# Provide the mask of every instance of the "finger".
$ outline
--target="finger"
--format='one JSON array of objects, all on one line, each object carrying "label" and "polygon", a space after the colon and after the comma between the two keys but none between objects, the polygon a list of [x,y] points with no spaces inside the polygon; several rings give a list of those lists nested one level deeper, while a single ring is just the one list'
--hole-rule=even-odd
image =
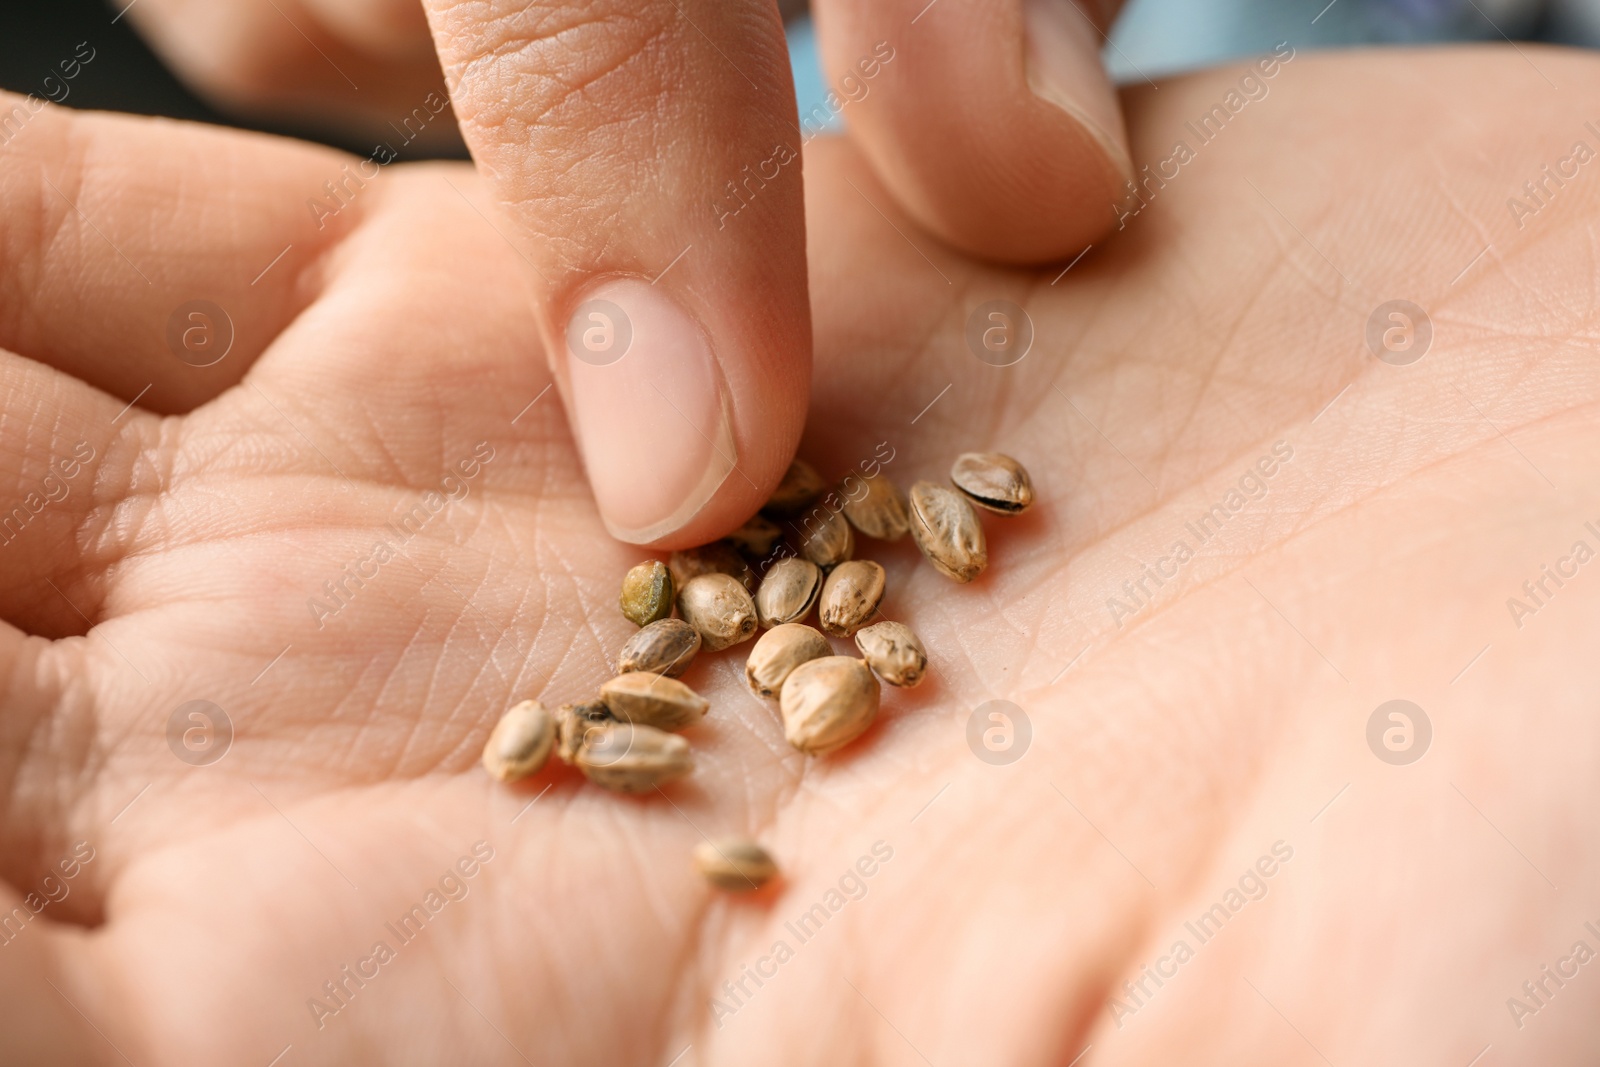
[{"label": "finger", "polygon": [[715,538],[749,517],[781,476],[799,439],[809,387],[810,331],[804,253],[803,201],[793,99],[781,24],[771,0],[427,0],[429,15],[466,140],[499,202],[506,235],[527,260],[542,332],[602,516],[615,537],[639,543],[686,545]]},{"label": "finger", "polygon": [[[32,634],[53,637],[84,634],[98,618],[103,606],[108,575],[122,559],[128,515],[116,512],[127,496],[132,462],[157,419],[56,370],[0,351],[0,395],[5,396],[6,416],[0,423],[0,617]],[[159,484],[146,487],[158,493]]]},{"label": "finger", "polygon": [[322,149],[198,126],[80,113],[0,93],[0,346],[50,365],[152,411],[186,411],[238,381],[258,354],[310,302],[321,259],[361,218],[382,175],[377,164]]},{"label": "finger", "polygon": [[[400,122],[431,92],[443,96],[442,79],[420,6],[412,0],[143,0],[126,8],[129,19],[181,78],[203,95],[234,110],[297,121],[349,139],[392,138],[390,122]],[[416,132],[431,151],[460,146],[453,121],[446,120]]]},{"label": "finger", "polygon": [[[1041,261],[1073,255],[1107,231],[1116,219],[1112,208],[1133,171],[1117,95],[1100,61],[1101,31],[1119,4],[1052,0],[883,0],[865,5],[848,0],[821,0],[815,5],[820,46],[835,92],[823,109],[837,108],[883,181],[921,225],[967,252],[1008,261]],[[802,116],[802,130],[816,130],[819,116]]]},{"label": "finger", "polygon": [[75,983],[66,976],[62,957],[68,943],[61,926],[47,917],[48,911],[35,915],[27,895],[0,885],[0,942],[4,942],[4,951],[0,953],[0,1031],[6,1034],[6,1062],[19,1067],[66,1063],[84,1064],[107,1063],[118,1058],[118,1052],[102,1034],[97,1036],[78,1004],[86,1002]]}]

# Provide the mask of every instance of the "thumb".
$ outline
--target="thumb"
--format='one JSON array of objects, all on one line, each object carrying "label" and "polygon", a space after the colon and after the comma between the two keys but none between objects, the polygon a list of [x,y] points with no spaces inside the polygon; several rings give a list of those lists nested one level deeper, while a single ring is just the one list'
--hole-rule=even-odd
[{"label": "thumb", "polygon": [[797,121],[782,26],[770,0],[424,0],[465,140],[502,211],[496,224],[527,260],[541,331],[602,518],[614,537],[669,547],[703,543],[738,525],[760,506],[781,477],[800,438],[809,391],[811,343]]},{"label": "thumb", "polygon": [[[1133,170],[1117,93],[1106,73],[1099,53],[1120,0],[925,0],[815,0],[819,37],[834,83],[843,91],[847,127],[888,188],[922,226],[959,248],[985,258],[1027,262],[1071,257],[1110,228]],[[815,113],[802,117],[802,129],[812,127]]]}]

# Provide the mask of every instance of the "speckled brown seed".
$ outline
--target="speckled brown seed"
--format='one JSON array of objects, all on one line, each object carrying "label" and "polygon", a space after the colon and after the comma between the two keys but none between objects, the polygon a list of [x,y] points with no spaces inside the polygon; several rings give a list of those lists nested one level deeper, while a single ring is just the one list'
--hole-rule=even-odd
[{"label": "speckled brown seed", "polygon": [[634,566],[624,578],[621,589],[620,604],[622,612],[629,620],[642,627],[671,615],[674,601],[674,584],[668,567],[655,559]]},{"label": "speckled brown seed", "polygon": [[778,625],[803,621],[810,612],[823,587],[823,574],[817,565],[806,559],[792,557],[777,561],[768,570],[754,598],[760,625],[769,629]]},{"label": "speckled brown seed", "polygon": [[771,628],[757,640],[747,660],[746,673],[747,684],[756,695],[765,698],[776,698],[781,692],[784,682],[796,667],[811,660],[833,655],[832,647],[824,635],[812,627],[797,623],[788,623]]},{"label": "speckled brown seed", "polygon": [[1004,515],[1020,514],[1031,506],[1034,496],[1029,475],[1023,466],[1010,456],[998,453],[963,453],[953,464],[950,474],[950,481],[966,495],[971,502],[992,512]]},{"label": "speckled brown seed", "polygon": [[618,719],[669,731],[681,730],[699,721],[707,712],[710,703],[679,680],[648,672],[633,672],[615,677],[602,684],[599,698]]},{"label": "speckled brown seed", "polygon": [[556,714],[559,739],[555,753],[562,762],[572,764],[587,735],[597,728],[614,724],[619,721],[602,702],[597,700],[562,705]]},{"label": "speckled brown seed", "polygon": [[843,503],[843,512],[852,525],[864,535],[884,541],[896,541],[909,531],[909,506],[904,492],[886,476],[880,474],[870,478],[854,476],[842,482],[837,491]]},{"label": "speckled brown seed", "polygon": [[819,617],[822,629],[832,636],[849,637],[870,621],[877,612],[885,591],[885,573],[881,565],[869,560],[850,560],[839,565],[828,575],[819,600]]},{"label": "speckled brown seed", "polygon": [[626,723],[597,727],[587,733],[585,742],[576,753],[574,763],[589,780],[607,789],[625,793],[641,793],[688,774],[693,770],[693,761],[687,741],[682,737],[648,726]]},{"label": "speckled brown seed", "polygon": [[684,620],[667,618],[658,620],[640,629],[628,640],[619,653],[617,669],[618,674],[643,671],[677,678],[686,670],[701,646],[700,634]]},{"label": "speckled brown seed", "polygon": [[709,651],[718,651],[749,639],[756,633],[757,615],[755,605],[750,595],[739,581],[725,574],[711,573],[692,578],[679,594],[678,609],[681,617],[699,632],[704,647]]},{"label": "speckled brown seed", "polygon": [[909,628],[899,622],[885,621],[861,629],[855,635],[855,642],[868,664],[883,681],[898,687],[915,687],[923,678],[927,664],[927,655],[920,641]]},{"label": "speckled brown seed", "polygon": [[744,837],[726,837],[713,840],[702,840],[693,850],[694,864],[705,879],[718,888],[733,892],[748,892],[756,890],[777,875],[779,869],[770,854],[756,842]]},{"label": "speckled brown seed", "polygon": [[782,536],[782,528],[772,521],[760,515],[755,515],[737,530],[727,536],[726,540],[748,556],[757,560],[765,558]]},{"label": "speckled brown seed", "polygon": [[525,700],[515,705],[504,714],[494,728],[483,750],[482,761],[491,776],[502,782],[513,782],[537,773],[546,762],[556,742],[556,722],[539,701]]},{"label": "speckled brown seed", "polygon": [[720,573],[733,577],[750,592],[754,592],[757,582],[756,575],[732,543],[724,540],[690,549],[675,551],[670,555],[668,565],[675,587],[680,593],[692,579],[703,574]]},{"label": "speckled brown seed", "polygon": [[796,459],[791,464],[780,483],[764,506],[763,511],[778,517],[786,517],[798,513],[811,505],[824,489],[824,482],[814,468],[802,460]]},{"label": "speckled brown seed", "polygon": [[780,706],[787,742],[801,751],[816,755],[832,752],[859,737],[871,724],[878,710],[880,687],[878,680],[862,660],[845,656],[832,656],[811,660],[795,668],[784,682],[780,697]]},{"label": "speckled brown seed", "polygon": [[796,520],[803,532],[800,553],[825,571],[853,557],[854,539],[853,529],[842,512],[820,505]]},{"label": "speckled brown seed", "polygon": [[912,520],[911,533],[919,548],[940,572],[959,582],[966,583],[976,578],[987,565],[986,540],[976,514],[964,495],[950,488],[926,481],[919,481],[911,488],[910,499]]}]

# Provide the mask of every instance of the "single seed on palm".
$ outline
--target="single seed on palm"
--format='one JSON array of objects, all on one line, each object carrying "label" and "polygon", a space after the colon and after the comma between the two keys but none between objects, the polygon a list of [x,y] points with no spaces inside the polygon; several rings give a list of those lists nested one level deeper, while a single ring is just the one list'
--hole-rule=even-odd
[{"label": "single seed on palm", "polygon": [[763,511],[780,518],[790,516],[809,507],[823,491],[824,483],[819,474],[803,460],[796,459],[791,464],[780,483],[763,507]]},{"label": "single seed on palm", "polygon": [[828,575],[819,600],[819,616],[822,629],[833,636],[850,637],[876,615],[885,591],[885,572],[881,565],[869,560],[850,560],[839,565]]},{"label": "single seed on palm", "polygon": [[556,725],[554,719],[538,700],[525,700],[515,705],[502,716],[491,733],[483,750],[482,761],[491,776],[502,782],[513,782],[537,773],[546,762],[556,742]]},{"label": "single seed on palm", "polygon": [[825,636],[810,626],[797,623],[786,623],[770,629],[757,640],[747,660],[746,673],[747,684],[756,695],[765,698],[778,698],[785,680],[795,668],[808,661],[833,655],[833,650]]},{"label": "single seed on palm", "polygon": [[780,696],[780,707],[787,741],[795,748],[812,755],[821,755],[837,750],[857,738],[869,728],[878,711],[880,688],[878,680],[862,660],[845,656],[829,656],[808,661],[795,668],[784,681]]},{"label": "single seed on palm", "polygon": [[823,573],[817,565],[806,559],[790,557],[778,561],[769,568],[756,593],[755,600],[760,626],[768,629],[783,624],[803,621],[810,612],[823,587]]},{"label": "single seed on palm", "polygon": [[574,763],[589,780],[607,789],[624,793],[642,793],[688,774],[694,769],[688,742],[680,736],[648,726],[628,723],[595,727],[587,733],[584,743],[576,753]]},{"label": "single seed on palm", "polygon": [[731,542],[724,540],[688,549],[671,552],[668,564],[675,588],[681,592],[693,578],[704,574],[719,573],[735,578],[749,592],[754,592],[757,582],[754,572]]},{"label": "single seed on palm", "polygon": [[905,493],[887,476],[880,474],[869,478],[858,479],[864,487],[852,497],[845,485],[852,479],[846,479],[837,490],[842,500],[843,513],[852,525],[863,534],[878,540],[895,541],[907,534],[910,525],[909,506]]},{"label": "single seed on palm", "polygon": [[668,567],[657,560],[651,560],[634,566],[624,578],[621,589],[620,604],[622,612],[629,620],[642,627],[671,615],[674,601],[674,583]]},{"label": "single seed on palm", "polygon": [[678,595],[678,610],[684,621],[688,623],[700,634],[703,645],[708,651],[718,651],[750,639],[757,629],[757,614],[754,602],[749,593],[737,579],[721,573],[707,573],[691,579]]},{"label": "single seed on palm", "polygon": [[563,762],[571,765],[590,732],[604,726],[613,725],[619,721],[602,702],[595,700],[562,705],[556,714],[558,741],[554,754]]},{"label": "single seed on palm", "polygon": [[919,481],[913,487],[910,494],[912,536],[921,551],[940,572],[960,583],[973,581],[987,565],[986,539],[976,514],[965,496],[950,488],[926,481]]},{"label": "single seed on palm", "polygon": [[621,674],[643,671],[675,678],[680,676],[689,666],[702,643],[699,633],[684,620],[665,618],[646,625],[629,638],[619,654],[617,672]]},{"label": "single seed on palm", "polygon": [[909,628],[899,622],[885,621],[860,629],[855,635],[855,641],[869,666],[883,681],[898,687],[915,687],[923,679],[927,664],[927,655],[920,641]]},{"label": "single seed on palm", "polygon": [[799,548],[802,555],[825,571],[852,558],[854,550],[854,531],[842,512],[822,505],[798,519],[803,532]]},{"label": "single seed on palm", "polygon": [[726,837],[713,840],[702,840],[693,850],[694,864],[705,879],[718,888],[733,892],[750,892],[758,889],[778,874],[778,868],[770,854],[753,840],[741,837]]},{"label": "single seed on palm", "polygon": [[765,558],[782,536],[782,528],[768,518],[758,514],[750,519],[741,527],[728,535],[725,539],[742,553],[757,560]]},{"label": "single seed on palm", "polygon": [[1009,456],[999,453],[963,453],[953,464],[949,479],[973,504],[1004,516],[1020,514],[1031,506],[1034,496],[1030,477],[1021,464]]},{"label": "single seed on palm", "polygon": [[618,719],[669,731],[681,730],[699,721],[707,712],[709,705],[707,701],[682,682],[662,675],[640,671],[620,675],[605,682],[600,689],[600,699]]}]

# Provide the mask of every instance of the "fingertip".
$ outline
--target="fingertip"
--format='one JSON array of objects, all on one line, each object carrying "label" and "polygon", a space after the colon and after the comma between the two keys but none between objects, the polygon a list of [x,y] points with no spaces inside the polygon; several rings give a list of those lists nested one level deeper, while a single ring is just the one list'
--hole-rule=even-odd
[{"label": "fingertip", "polygon": [[1105,233],[1115,222],[1115,203],[1133,172],[1117,94],[1099,59],[1100,31],[1070,0],[1017,0],[1009,4],[940,4],[929,9],[913,0],[891,0],[868,7],[830,0],[818,25],[830,71],[837,79],[852,70],[854,56],[880,39],[890,41],[896,56],[866,97],[846,111],[845,123],[885,183],[919,224],[965,252],[1007,262],[1037,262],[1071,256]]},{"label": "fingertip", "polygon": [[578,446],[602,521],[611,535],[624,542],[663,548],[689,547],[712,541],[738,526],[760,507],[788,464],[803,425],[809,365],[802,352],[765,368],[742,351],[718,351],[730,347],[731,334],[705,328],[684,294],[637,277],[610,277],[585,288],[569,314],[565,334],[565,392]]}]

